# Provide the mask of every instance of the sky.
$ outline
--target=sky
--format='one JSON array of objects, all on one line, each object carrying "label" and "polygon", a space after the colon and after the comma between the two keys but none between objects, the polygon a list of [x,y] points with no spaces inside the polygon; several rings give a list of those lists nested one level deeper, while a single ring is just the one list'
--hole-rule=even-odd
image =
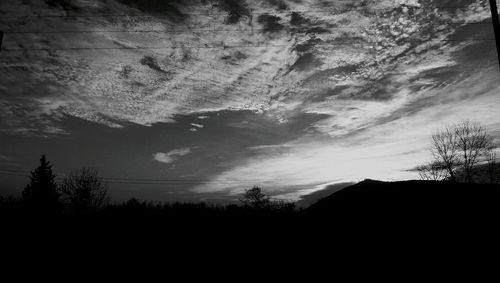
[{"label": "sky", "polygon": [[0,193],[19,195],[28,180],[27,173],[37,166],[40,155],[46,154],[59,178],[83,166],[97,167],[109,185],[113,199],[120,201],[133,197],[155,201],[236,201],[244,190],[257,184],[275,198],[295,200],[331,185],[368,179],[391,180],[417,179],[414,167],[430,160],[430,137],[437,129],[465,120],[477,121],[483,124],[498,141],[500,137],[500,99],[499,68],[488,0],[441,1],[427,0],[369,0],[363,1],[287,0],[252,1],[248,0],[93,0],[15,0],[0,2],[0,29],[5,32],[0,58]]}]

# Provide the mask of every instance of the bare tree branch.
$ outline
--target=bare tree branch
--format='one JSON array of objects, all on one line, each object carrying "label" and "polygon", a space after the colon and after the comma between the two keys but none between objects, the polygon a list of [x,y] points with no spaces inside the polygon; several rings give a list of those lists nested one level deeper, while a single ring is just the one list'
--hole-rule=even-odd
[{"label": "bare tree branch", "polygon": [[420,166],[416,168],[416,169],[420,176],[422,180],[429,180],[440,181],[450,176],[447,169],[446,166],[439,162],[432,161],[425,165]]},{"label": "bare tree branch", "polygon": [[432,137],[432,147],[431,151],[436,161],[444,166],[448,172],[449,176],[452,181],[456,181],[455,173],[454,171],[459,162],[458,157],[458,150],[456,141],[456,137],[453,130],[449,128],[444,128],[446,129],[436,132]]},{"label": "bare tree branch", "polygon": [[79,211],[84,211],[98,209],[109,203],[110,199],[107,192],[107,184],[100,179],[98,175],[98,170],[93,168],[84,167],[67,175],[62,182],[60,189],[72,209]]},{"label": "bare tree branch", "polygon": [[465,182],[472,182],[473,178],[472,174],[474,167],[477,163],[479,158],[490,148],[492,141],[485,128],[476,122],[465,121],[459,124],[455,127],[455,133],[457,146],[460,152],[462,170],[465,174]]},{"label": "bare tree branch", "polygon": [[497,182],[497,172],[496,174],[497,168],[496,158],[497,159],[496,153],[492,147],[491,149],[487,151],[486,155],[486,159],[488,168],[488,173],[491,185]]},{"label": "bare tree branch", "polygon": [[[487,155],[492,145],[492,139],[485,127],[476,122],[464,121],[452,127],[447,127],[443,130],[437,131],[432,137],[432,146],[431,151],[434,157],[434,163],[439,164],[447,170],[448,177],[453,181],[457,181],[457,171],[459,176],[465,175],[463,181],[468,182],[473,182],[473,172],[477,164],[484,161],[484,159],[488,159]],[[420,167],[418,171],[422,178],[429,179],[433,179],[439,177],[439,173],[436,171],[438,167],[431,163]]]}]

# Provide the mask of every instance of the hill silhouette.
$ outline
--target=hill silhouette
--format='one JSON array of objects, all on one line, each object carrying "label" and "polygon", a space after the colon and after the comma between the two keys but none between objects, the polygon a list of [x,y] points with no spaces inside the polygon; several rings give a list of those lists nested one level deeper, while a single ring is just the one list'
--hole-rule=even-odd
[{"label": "hill silhouette", "polygon": [[460,229],[471,228],[489,227],[498,222],[499,216],[500,185],[492,184],[457,183],[445,181],[411,181],[385,182],[368,179],[332,194],[320,200],[303,211],[305,217],[313,219],[317,222],[324,222],[326,218],[330,223],[355,225],[353,223],[370,227],[376,226],[394,229],[405,227],[418,228],[428,231],[434,229],[442,230],[460,228]]},{"label": "hill silhouette", "polygon": [[302,208],[307,208],[321,199],[327,197],[332,194],[345,188],[355,184],[356,183],[351,183],[345,182],[347,183],[341,183],[329,185],[327,186],[323,189],[319,190],[307,195],[302,196],[301,199],[296,202],[297,207]]}]

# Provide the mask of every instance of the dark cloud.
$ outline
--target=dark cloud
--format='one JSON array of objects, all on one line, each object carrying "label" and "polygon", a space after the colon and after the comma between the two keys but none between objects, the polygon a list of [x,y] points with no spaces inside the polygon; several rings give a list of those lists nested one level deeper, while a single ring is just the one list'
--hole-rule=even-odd
[{"label": "dark cloud", "polygon": [[146,66],[153,70],[165,74],[168,73],[160,67],[157,62],[155,58],[151,56],[144,56],[140,61],[141,64]]},{"label": "dark cloud", "polygon": [[455,29],[453,34],[448,38],[452,40],[477,39],[495,39],[491,37],[494,34],[493,27],[490,20],[486,20],[476,24],[468,25],[461,26]]},{"label": "dark cloud", "polygon": [[225,55],[221,57],[221,60],[225,61],[225,62],[233,64],[237,64],[240,61],[247,59],[248,57],[246,54],[238,50],[238,51],[233,52],[230,54]]},{"label": "dark cloud", "polygon": [[290,19],[291,31],[296,33],[317,34],[327,33],[332,32],[326,28],[321,26],[322,25],[321,21],[316,20],[314,21],[304,17],[302,14],[296,12],[292,12]]},{"label": "dark cloud", "polygon": [[130,74],[132,73],[133,69],[133,67],[129,65],[125,65],[127,66],[123,66],[121,70],[119,71],[118,72],[122,78],[127,79],[128,79]]},{"label": "dark cloud", "polygon": [[290,67],[290,71],[295,70],[300,72],[304,71],[308,71],[320,66],[322,63],[322,61],[316,57],[313,53],[305,53],[301,55],[300,55],[293,65]]},{"label": "dark cloud", "polygon": [[[495,68],[498,66],[495,66],[498,61],[498,55],[495,48],[495,41],[479,41],[462,49],[458,51],[453,52],[453,56],[460,65],[483,69],[487,66]],[[476,56],[480,54],[483,56]],[[496,71],[494,68],[492,71]]]},{"label": "dark cloud", "polygon": [[322,89],[311,93],[306,100],[309,103],[313,103],[325,101],[327,98],[335,96],[341,96],[346,91],[352,90],[352,86],[348,86],[342,85],[343,86],[338,86],[331,88]]},{"label": "dark cloud", "polygon": [[331,31],[323,27],[319,27],[313,27],[309,28],[306,30],[306,34],[321,34],[330,33]]},{"label": "dark cloud", "polygon": [[22,102],[4,102],[0,101],[0,131],[9,134],[13,134],[23,136],[38,136],[42,137],[55,136],[69,133],[65,130],[56,126],[55,126],[60,120],[60,116],[49,113],[43,112],[38,105],[32,103]]},{"label": "dark cloud", "polygon": [[354,94],[350,94],[346,96],[341,97],[342,99],[365,100],[386,101],[392,99],[394,95],[399,89],[399,85],[394,82],[390,77],[386,77],[375,81],[368,82],[362,87],[361,87],[359,92]]},{"label": "dark cloud", "polygon": [[269,33],[278,32],[284,29],[285,27],[284,25],[280,23],[281,19],[279,16],[271,15],[267,14],[263,14],[258,17],[257,22],[262,25],[263,25],[263,32],[265,33]]},{"label": "dark cloud", "polygon": [[295,12],[292,12],[291,16],[290,23],[292,26],[298,26],[307,25],[311,24],[311,21],[299,13]]},{"label": "dark cloud", "polygon": [[141,11],[148,13],[152,15],[164,15],[168,16],[177,20],[182,20],[188,16],[184,14],[179,10],[178,6],[182,5],[183,1],[181,0],[116,0],[128,6],[136,8]]},{"label": "dark cloud", "polygon": [[81,8],[73,3],[75,1],[69,0],[45,0],[45,2],[49,7],[54,8],[61,8],[64,10],[70,12],[68,11],[76,12],[81,10]]},{"label": "dark cloud", "polygon": [[242,18],[247,17],[251,17],[251,12],[245,0],[202,0],[202,3],[210,3],[224,11],[228,12],[228,16],[226,19],[226,24],[235,24],[239,22]]},{"label": "dark cloud", "polygon": [[316,37],[312,37],[305,42],[303,43],[297,44],[292,50],[297,52],[300,53],[309,52],[313,49],[315,45],[322,42],[322,40]]},{"label": "dark cloud", "polygon": [[478,2],[475,0],[421,0],[421,5],[424,7],[431,7],[435,6],[440,7],[464,7],[473,3]]},{"label": "dark cloud", "polygon": [[279,10],[284,10],[288,9],[288,7],[287,3],[283,0],[269,0],[269,3],[274,6]]},{"label": "dark cloud", "polygon": [[409,81],[409,87],[415,91],[419,90],[422,86],[417,82],[422,81],[432,81],[436,84],[449,84],[458,80],[464,79],[464,75],[463,71],[455,67],[457,66],[449,66],[445,67],[441,67],[428,70],[424,71],[420,73]]},{"label": "dark cloud", "polygon": [[349,75],[354,73],[360,70],[363,66],[360,64],[350,64],[334,68],[318,71],[314,73],[309,76],[303,81],[302,86],[324,85],[325,84],[331,83],[331,77],[337,75]]}]

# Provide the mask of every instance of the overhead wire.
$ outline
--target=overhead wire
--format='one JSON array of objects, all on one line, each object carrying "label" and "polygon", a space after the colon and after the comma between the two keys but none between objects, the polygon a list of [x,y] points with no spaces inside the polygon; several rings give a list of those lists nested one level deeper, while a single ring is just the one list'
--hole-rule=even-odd
[{"label": "overhead wire", "polygon": [[[119,184],[137,184],[146,185],[151,184],[151,185],[174,184],[253,184],[263,182],[275,181],[278,179],[260,179],[256,180],[242,179],[224,179],[220,180],[208,179],[160,179],[136,178],[127,178],[105,177],[99,177],[100,180],[110,183]],[[0,169],[0,175],[17,176],[24,177],[28,177],[31,171],[18,170],[14,170]],[[313,178],[296,178],[295,180],[313,180]],[[64,178],[67,174],[62,174],[62,176],[55,178],[60,180]]]},{"label": "overhead wire", "polygon": [[[158,13],[150,13],[138,10],[138,12],[147,13],[145,14],[130,13],[112,14],[92,14],[68,15],[70,14],[62,15],[50,15],[46,14],[36,15],[24,15],[2,16],[2,19],[33,18],[89,18],[118,17],[137,17],[141,18],[152,17],[156,18],[161,17],[171,17],[176,15],[181,16],[185,15],[186,16],[201,16],[205,15],[209,16],[224,15],[231,13],[240,12],[239,16],[252,15],[266,15],[271,13],[274,14],[295,14],[314,13],[323,14],[342,13],[354,11],[372,12],[391,11],[395,9],[394,7],[378,8],[355,7],[339,8],[330,8],[326,6],[318,7],[319,10],[293,10],[263,11],[259,12],[242,9],[228,9],[224,12],[211,12],[208,10],[204,12],[184,12],[178,11],[166,12],[166,14]],[[445,9],[443,10],[462,9],[467,8],[467,6],[434,6],[433,9]],[[421,9],[421,7],[404,6],[408,8]],[[313,5],[312,8],[316,8]]]},{"label": "overhead wire", "polygon": [[[150,50],[173,49],[183,48],[192,49],[257,48],[287,47],[291,45],[260,45],[250,44],[227,45],[223,44],[214,46],[206,44],[195,46],[180,45],[176,46],[122,46],[118,47],[114,46],[110,47],[50,47],[52,48],[40,47],[4,48],[1,51],[71,51],[94,50]],[[235,29],[231,30],[225,29],[196,29],[189,28],[185,29],[165,30],[96,30],[40,31],[25,31],[19,30],[3,31],[7,34],[71,34],[104,33],[171,33],[194,32],[221,32],[268,31],[270,32],[283,30],[282,28],[244,29]],[[128,14],[89,14],[87,15],[31,15],[3,16],[2,19],[11,18],[36,17],[38,18],[53,17],[71,18],[82,17],[147,17],[170,16],[168,15],[142,15]],[[367,7],[355,7],[330,9],[322,5],[320,11],[312,10],[291,11],[287,10],[277,12],[290,14],[297,13],[319,12],[323,13],[332,13],[332,11],[348,11],[361,10],[366,11]],[[314,46],[332,46],[350,44],[365,44],[365,42],[350,42],[348,43],[336,42],[331,44],[317,44]],[[465,8],[468,6],[436,6],[435,9],[458,9]],[[442,42],[476,41],[495,40],[493,39],[479,39],[453,40],[445,40]],[[336,29],[350,29],[359,28],[363,26],[353,26],[349,27],[330,27]],[[367,10],[374,11],[391,10],[393,7],[389,8],[371,9]],[[199,15],[208,13],[185,13],[185,15]],[[488,24],[486,21],[472,24]],[[249,14],[262,14],[255,12],[249,12]],[[414,7],[413,8],[418,9],[421,7]],[[188,5],[191,6],[199,6],[197,5]],[[414,40],[413,42],[419,42]]]},{"label": "overhead wire", "polygon": [[[179,29],[169,30],[165,29],[159,30],[160,29],[152,30],[93,30],[73,30],[51,31],[33,31],[11,30],[4,30],[5,33],[12,34],[76,34],[99,33],[168,33],[197,32],[242,32],[275,31],[287,30],[283,28],[269,28],[247,29],[243,28],[237,29],[214,29],[192,28],[186,28],[184,29]],[[352,29],[363,28],[367,26],[345,26],[343,27],[328,27],[328,29],[340,30],[343,29]],[[458,23],[451,22],[450,24],[463,24],[486,25],[491,25],[491,22]],[[312,27],[310,28],[291,28],[288,30],[294,31],[302,29],[306,32],[316,27]],[[449,22],[439,22],[442,24],[445,24]]]}]

